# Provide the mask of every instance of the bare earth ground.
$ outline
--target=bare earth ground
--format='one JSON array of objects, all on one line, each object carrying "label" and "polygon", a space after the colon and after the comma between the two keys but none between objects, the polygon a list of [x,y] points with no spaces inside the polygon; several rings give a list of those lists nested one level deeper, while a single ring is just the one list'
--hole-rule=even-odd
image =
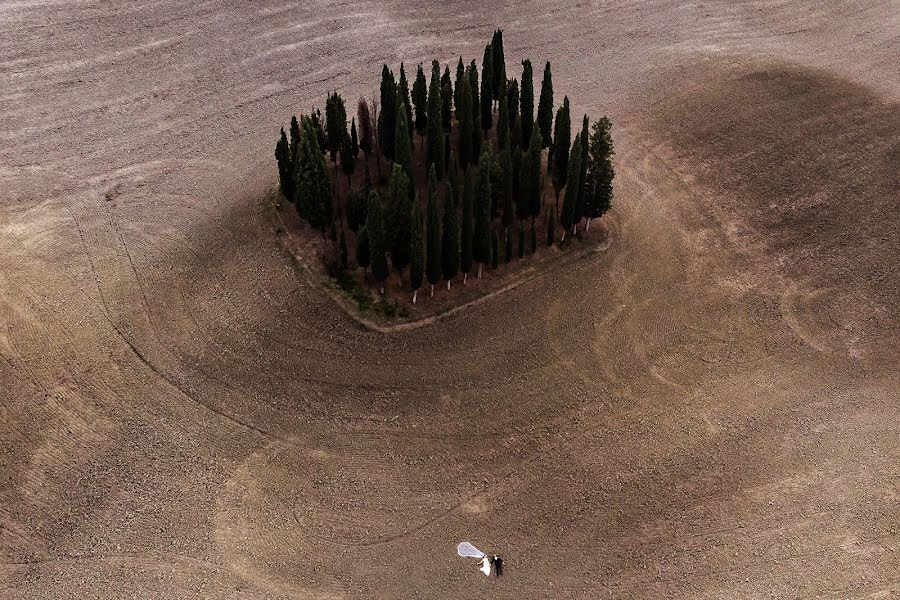
[{"label": "bare earth ground", "polygon": [[[7,598],[750,598],[775,597],[888,598],[900,595],[900,334],[898,265],[900,218],[900,4],[894,1],[520,3],[420,2],[187,3],[166,0],[146,3],[7,3],[0,6],[0,384],[0,596]],[[390,335],[365,330],[296,274],[274,235],[261,197],[275,179],[272,151],[279,124],[338,85],[351,97],[368,89],[382,62],[477,57],[495,25],[504,25],[507,61],[552,59],[557,89],[568,91],[577,111],[613,117],[618,151],[617,206],[608,218],[610,249],[432,326]],[[508,575],[488,581],[453,552],[462,539],[506,555]]]}]

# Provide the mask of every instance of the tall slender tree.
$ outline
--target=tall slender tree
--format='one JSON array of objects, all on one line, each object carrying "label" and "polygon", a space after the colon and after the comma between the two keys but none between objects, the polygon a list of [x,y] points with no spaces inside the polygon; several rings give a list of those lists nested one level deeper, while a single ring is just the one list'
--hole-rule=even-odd
[{"label": "tall slender tree", "polygon": [[385,252],[385,246],[384,227],[381,202],[377,192],[372,191],[369,196],[367,213],[366,230],[369,243],[369,256],[374,278],[379,283],[380,293],[384,295],[384,282],[388,275],[388,267]]},{"label": "tall slender tree", "polygon": [[518,258],[521,259],[524,257],[526,248],[526,234],[525,229],[524,222],[520,222],[519,226],[518,243]]},{"label": "tall slender tree", "polygon": [[459,121],[459,137],[458,146],[459,164],[465,170],[473,161],[473,127],[471,104],[471,88],[469,76],[464,76],[461,81],[460,90],[461,94],[457,112]]},{"label": "tall slender tree", "polygon": [[473,163],[477,163],[481,154],[482,134],[481,130],[479,84],[477,66],[474,59],[469,66],[470,88],[470,92],[472,100],[472,109],[473,113],[472,122],[473,123],[472,150],[471,156]]},{"label": "tall slender tree", "polygon": [[575,223],[580,223],[586,212],[586,200],[585,196],[587,176],[589,147],[589,120],[587,115],[583,115],[582,128],[580,139],[581,143],[581,170],[580,168],[577,196],[575,205],[574,220]]},{"label": "tall slender tree", "polygon": [[427,120],[427,84],[423,69],[423,65],[420,63],[417,68],[416,78],[412,90],[412,100],[415,111],[415,118],[414,127],[421,139],[425,135]]},{"label": "tall slender tree", "polygon": [[553,102],[553,90],[551,68],[550,62],[547,61],[545,66],[540,97],[537,116],[537,122],[542,134],[543,141],[541,147],[548,148],[551,144],[552,140]]},{"label": "tall slender tree", "polygon": [[452,194],[449,197],[455,210],[459,204],[459,191],[460,189],[458,175],[458,168],[453,154],[451,153],[449,160],[448,171],[448,182],[449,186],[447,191]]},{"label": "tall slender tree", "polygon": [[380,151],[387,159],[394,161],[394,146],[396,127],[397,95],[397,84],[393,72],[388,69],[387,65],[383,65],[382,76],[380,91],[380,99],[381,113],[378,123],[378,134]]},{"label": "tall slender tree", "polygon": [[532,66],[530,60],[526,59],[522,61],[523,69],[520,97],[520,104],[522,127],[522,138],[523,148],[530,142],[532,130],[534,123],[534,101],[533,78]]},{"label": "tall slender tree", "polygon": [[541,169],[542,137],[538,128],[533,128],[528,151],[528,177],[527,188],[529,195],[529,201],[530,211],[532,218],[538,217],[542,208],[543,192],[543,183],[541,175]]},{"label": "tall slender tree", "polygon": [[569,111],[569,102],[567,97],[564,97],[563,104],[558,111],[555,125],[553,153],[553,167],[552,171],[554,188],[558,204],[559,191],[566,186],[568,174],[569,150],[571,142],[571,125]]},{"label": "tall slender tree", "polygon": [[490,245],[491,199],[491,157],[486,148],[482,153],[479,160],[478,177],[478,189],[476,197],[475,214],[474,259],[479,263],[478,277],[481,278],[482,269],[485,264],[489,263],[491,258]]},{"label": "tall slender tree", "polygon": [[508,234],[509,226],[513,223],[515,216],[515,200],[513,188],[513,170],[512,161],[510,155],[510,151],[507,147],[500,152],[500,165],[502,176],[502,197],[503,201],[502,222]]},{"label": "tall slender tree", "polygon": [[369,240],[366,226],[364,225],[358,233],[356,241],[356,262],[358,266],[364,269],[364,273],[366,272],[371,262]]},{"label": "tall slender tree", "polygon": [[347,132],[345,127],[344,132],[345,139],[341,147],[341,167],[343,172],[347,177],[348,187],[350,183],[350,178],[355,169],[355,161],[352,150],[353,146],[351,137]]},{"label": "tall slender tree", "polygon": [[481,122],[481,127],[486,133],[492,126],[492,112],[494,88],[493,85],[493,50],[490,44],[485,47],[483,58],[482,71],[481,104],[480,108]]},{"label": "tall slender tree", "polygon": [[427,240],[426,267],[426,275],[431,287],[430,294],[433,298],[434,287],[440,280],[442,270],[441,249],[441,222],[438,210],[438,200],[436,171],[433,164],[429,172],[428,197],[426,216],[427,220],[426,230]]},{"label": "tall slender tree", "polygon": [[497,269],[499,262],[499,237],[496,228],[491,227],[491,253],[490,262],[492,269]]},{"label": "tall slender tree", "polygon": [[568,229],[571,227],[573,237],[577,229],[577,221],[575,220],[577,199],[580,183],[582,142],[580,131],[574,141],[571,152],[571,159],[568,165],[569,172],[567,176],[567,181],[560,221],[563,230],[561,241],[564,241]]},{"label": "tall slender tree", "polygon": [[507,89],[507,95],[508,113],[510,124],[510,131],[512,131],[517,121],[519,121],[519,102],[520,100],[519,85],[518,81],[514,78],[508,82]]},{"label": "tall slender tree", "polygon": [[492,84],[493,82],[493,99],[499,102],[501,97],[501,93],[505,93],[506,76],[505,57],[503,42],[503,33],[501,29],[497,29],[494,34],[491,44],[493,55],[492,59],[493,73]]},{"label": "tall slender tree", "polygon": [[404,107],[407,120],[407,132],[410,138],[413,134],[413,113],[409,86],[405,71],[404,65],[401,61],[400,72],[400,78],[398,84],[398,96]]},{"label": "tall slender tree", "polygon": [[410,281],[413,292],[412,303],[416,304],[418,291],[422,284],[423,280],[425,254],[423,238],[423,227],[421,209],[419,199],[416,198],[411,207],[412,212],[410,217],[411,227],[411,251],[410,274]]},{"label": "tall slender tree", "polygon": [[433,61],[431,79],[429,87],[428,100],[427,136],[426,145],[426,169],[435,164],[437,174],[440,178],[444,162],[443,158],[444,142],[442,120],[442,99],[440,85],[440,74],[438,61]]},{"label": "tall slender tree", "polygon": [[460,250],[455,193],[449,178],[446,185],[446,192],[444,202],[444,208],[441,255],[442,261],[442,274],[447,284],[448,292],[451,286],[451,280],[458,274],[460,259]]},{"label": "tall slender tree", "polygon": [[466,285],[467,275],[471,272],[474,256],[474,168],[470,167],[465,171],[464,180],[461,245],[460,254],[460,268],[464,275],[463,285]]},{"label": "tall slender tree", "polygon": [[410,182],[410,193],[415,188],[415,182],[413,168],[411,143],[407,128],[406,107],[402,102],[398,100],[395,139],[395,164],[400,165],[404,170]]},{"label": "tall slender tree", "polygon": [[357,113],[360,129],[360,136],[359,147],[364,152],[367,163],[370,154],[373,149],[374,139],[374,124],[368,103],[365,98],[361,96],[358,101]]},{"label": "tall slender tree", "polygon": [[499,110],[497,128],[497,132],[498,148],[501,150],[509,150],[509,135],[510,137],[508,110],[508,101],[505,91],[499,100]]},{"label": "tall slender tree", "polygon": [[533,255],[537,250],[537,233],[535,223],[532,219],[531,226],[531,247],[530,251]]},{"label": "tall slender tree", "polygon": [[366,218],[367,202],[367,196],[357,187],[351,187],[347,194],[346,201],[347,224],[351,231],[358,232],[360,226],[364,226]]},{"label": "tall slender tree", "polygon": [[351,118],[351,128],[350,132],[351,144],[351,151],[354,159],[358,158],[359,150],[360,150],[359,143],[358,135],[355,118]]},{"label": "tall slender tree", "polygon": [[612,184],[615,174],[611,159],[614,154],[614,149],[610,131],[612,122],[605,116],[593,124],[588,153],[585,192],[585,215],[587,219],[586,230],[590,227],[591,219],[600,217],[610,208],[613,195],[613,188]]},{"label": "tall slender tree", "polygon": [[338,93],[329,93],[326,102],[326,116],[327,144],[330,157],[332,162],[336,164],[338,155],[341,153],[345,139],[347,139],[346,130],[347,126],[346,119],[346,111],[343,99]]},{"label": "tall slender tree", "polygon": [[555,211],[548,211],[547,226],[547,246],[549,247],[553,245],[555,241],[555,223],[556,225]]},{"label": "tall slender tree", "polygon": [[290,152],[290,159],[293,169],[296,170],[300,149],[301,135],[300,126],[297,117],[294,115],[291,120],[290,129],[290,142],[289,146]]},{"label": "tall slender tree", "polygon": [[505,247],[506,245],[505,261],[508,263],[512,261],[513,255],[513,248],[512,237],[510,228],[507,227],[505,235]]},{"label": "tall slender tree", "polygon": [[279,140],[276,146],[275,155],[278,166],[280,188],[283,194],[288,200],[292,201],[294,197],[294,184],[293,177],[294,169],[292,164],[290,146],[285,132],[282,126]]},{"label": "tall slender tree", "polygon": [[454,90],[454,105],[458,122],[461,118],[459,113],[461,102],[461,86],[463,82],[463,78],[466,77],[465,66],[460,55],[456,68],[456,76]]},{"label": "tall slender tree", "polygon": [[325,164],[324,155],[319,145],[314,126],[310,118],[304,118],[304,133],[301,137],[297,173],[297,198],[296,202],[299,214],[312,226],[319,229],[324,233],[332,221],[332,189],[328,170]]},{"label": "tall slender tree", "polygon": [[[441,80],[442,110],[442,120],[444,133],[448,135],[451,131],[452,127],[452,113],[453,89],[449,67],[445,67]],[[445,160],[449,152],[445,152]]]},{"label": "tall slender tree", "polygon": [[392,193],[385,230],[385,239],[389,244],[391,262],[394,269],[398,272],[399,278],[398,286],[402,287],[402,278],[403,272],[410,260],[410,221],[412,197],[414,195],[410,192],[411,184],[403,169],[399,164],[395,164],[391,179],[392,183],[391,188]]},{"label": "tall slender tree", "polygon": [[514,188],[514,192],[516,199],[516,215],[519,220],[523,220],[531,216],[531,207],[532,191],[530,185],[531,172],[530,161],[530,153],[525,152],[518,146],[513,146],[514,158],[513,166]]}]

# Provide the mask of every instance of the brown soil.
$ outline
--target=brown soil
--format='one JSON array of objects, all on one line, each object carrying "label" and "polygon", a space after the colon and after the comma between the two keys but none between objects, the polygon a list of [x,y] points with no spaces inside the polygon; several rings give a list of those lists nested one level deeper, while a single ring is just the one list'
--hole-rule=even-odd
[{"label": "brown soil", "polygon": [[[0,10],[3,88],[0,222],[0,596],[14,598],[631,598],[892,597],[900,594],[898,303],[898,33],[895,7],[885,2],[524,3],[504,4],[380,2],[221,5],[160,1],[148,3],[13,4]],[[427,327],[387,334],[362,327],[294,267],[274,231],[264,195],[276,179],[272,153],[279,118],[310,106],[339,84],[351,99],[368,90],[382,63],[478,56],[496,24],[504,24],[509,72],[521,57],[553,60],[555,87],[569,93],[576,112],[612,116],[617,150],[616,208],[608,215],[610,247]],[[487,581],[453,551],[465,539],[506,557],[507,577]]]}]

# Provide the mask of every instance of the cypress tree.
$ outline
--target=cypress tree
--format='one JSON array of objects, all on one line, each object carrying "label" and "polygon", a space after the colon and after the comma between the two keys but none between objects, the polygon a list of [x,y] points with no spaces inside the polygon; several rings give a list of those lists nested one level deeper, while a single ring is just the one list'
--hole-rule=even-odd
[{"label": "cypress tree", "polygon": [[301,135],[299,123],[296,116],[292,116],[290,127],[290,160],[292,167],[292,172],[296,170],[299,157]]},{"label": "cypress tree", "polygon": [[490,230],[491,190],[490,172],[491,168],[489,153],[485,150],[481,155],[479,162],[478,177],[478,189],[476,197],[475,215],[474,256],[475,260],[480,263],[478,276],[481,277],[482,266],[490,262]]},{"label": "cypress tree", "polygon": [[614,154],[613,142],[610,134],[611,122],[606,116],[594,123],[590,138],[588,154],[588,167],[586,176],[585,195],[585,215],[588,219],[586,229],[590,227],[591,219],[602,216],[610,207],[613,194],[612,184],[615,174],[611,159]]},{"label": "cypress tree", "polygon": [[519,234],[518,239],[518,258],[521,259],[524,257],[526,249],[526,234],[524,224],[524,222],[520,222]]},{"label": "cypress tree", "polygon": [[442,101],[440,85],[440,75],[438,62],[434,61],[432,68],[431,79],[429,87],[426,150],[426,169],[435,164],[437,175],[440,176],[444,162],[443,157],[444,142],[442,120]]},{"label": "cypress tree", "polygon": [[507,263],[511,262],[513,255],[513,248],[512,237],[510,229],[507,226],[505,238],[506,250],[505,260]]},{"label": "cypress tree", "polygon": [[327,150],[327,142],[324,123],[320,112],[317,108],[315,111],[311,111],[309,117],[313,125],[313,130],[317,138],[318,144],[323,153]]},{"label": "cypress tree", "polygon": [[327,143],[330,156],[332,162],[336,163],[338,154],[342,152],[344,143],[348,138],[346,130],[346,111],[343,99],[338,93],[328,94],[326,102],[326,113]]},{"label": "cypress tree", "polygon": [[[527,218],[531,215],[531,200],[532,194],[530,186],[531,169],[530,166],[530,154],[522,151],[520,147],[514,146],[517,158],[516,162],[518,165],[518,177],[514,180],[515,196],[517,201],[516,214],[519,220],[523,220]],[[516,167],[514,162],[514,177],[515,175]]]},{"label": "cypress tree", "polygon": [[404,170],[410,182],[410,191],[414,190],[414,176],[412,158],[412,151],[410,137],[407,128],[406,108],[404,104],[398,101],[396,125],[395,138],[395,164],[400,165]]},{"label": "cypress tree", "polygon": [[408,136],[411,138],[413,134],[413,115],[412,106],[410,98],[410,92],[407,78],[405,72],[404,65],[401,61],[400,72],[400,78],[398,84],[398,96],[405,109],[405,113],[407,118],[406,128]]},{"label": "cypress tree", "polygon": [[385,252],[384,226],[383,221],[381,202],[376,191],[370,193],[368,204],[366,229],[369,246],[369,256],[374,277],[380,287],[380,293],[384,295],[384,282],[388,275],[388,267]]},{"label": "cypress tree", "polygon": [[382,78],[380,88],[381,113],[378,120],[378,137],[381,154],[393,162],[394,156],[394,136],[396,129],[397,91],[397,85],[393,74],[385,64],[382,71]]},{"label": "cypress tree", "polygon": [[460,266],[464,276],[464,285],[465,285],[468,273],[471,272],[474,256],[474,171],[472,167],[466,170],[464,177],[463,205],[462,220],[462,230],[460,256]]},{"label": "cypress tree", "polygon": [[523,69],[520,97],[520,104],[522,127],[522,137],[523,149],[525,144],[529,143],[534,123],[534,103],[533,80],[532,66],[530,60],[527,59],[522,61]]},{"label": "cypress tree", "polygon": [[499,262],[499,245],[498,234],[495,228],[491,228],[491,260],[490,260],[492,269],[497,269]]},{"label": "cypress tree", "polygon": [[516,119],[514,122],[513,127],[510,134],[510,147],[516,147],[520,150],[523,150],[522,130],[521,123],[521,119]]},{"label": "cypress tree", "polygon": [[514,128],[516,122],[519,121],[519,102],[520,98],[519,91],[519,85],[517,79],[512,79],[509,83],[507,89],[507,97],[508,111],[510,123],[510,131]]},{"label": "cypress tree", "polygon": [[531,226],[531,254],[534,254],[537,250],[537,233],[535,223],[532,219]]},{"label": "cypress tree", "polygon": [[455,197],[455,192],[450,181],[447,181],[445,194],[441,253],[442,261],[442,274],[447,283],[447,289],[450,290],[451,281],[457,274],[459,269],[460,255],[459,238]]},{"label": "cypress tree", "polygon": [[466,76],[464,63],[460,55],[456,70],[456,77],[454,91],[454,105],[456,113],[457,121],[461,120],[460,114],[461,106],[461,88],[463,80]]},{"label": "cypress tree", "polygon": [[280,138],[276,146],[275,155],[278,166],[280,188],[283,194],[289,201],[293,201],[294,197],[293,166],[292,166],[290,146],[285,132],[282,126],[280,134]]},{"label": "cypress tree", "polygon": [[508,148],[501,151],[500,156],[500,163],[502,174],[502,194],[503,202],[502,223],[507,230],[514,220],[516,210],[514,201],[515,199],[513,189],[513,171],[512,162],[510,158],[510,151]]},{"label": "cypress tree", "polygon": [[487,132],[492,126],[492,98],[494,93],[493,80],[493,51],[491,45],[487,45],[484,50],[482,70],[481,95],[481,104],[480,108],[481,122],[481,128]]},{"label": "cypress tree", "polygon": [[370,264],[370,250],[367,229],[364,225],[357,236],[356,247],[356,259],[357,265],[366,271]]},{"label": "cypress tree", "polygon": [[561,225],[563,229],[561,241],[564,240],[568,228],[572,227],[574,236],[577,228],[576,213],[576,208],[579,186],[579,182],[581,170],[581,133],[579,132],[574,141],[571,152],[571,159],[568,166],[569,170],[561,215]]},{"label": "cypress tree", "polygon": [[473,115],[472,120],[473,126],[471,159],[473,164],[477,164],[481,153],[482,135],[481,127],[478,73],[474,59],[469,66],[470,88],[470,92],[472,100],[472,107]]},{"label": "cypress tree", "polygon": [[583,117],[583,125],[580,138],[581,146],[581,158],[576,200],[573,220],[576,224],[580,223],[585,214],[586,209],[585,202],[585,192],[588,162],[589,142],[589,120],[586,114]]},{"label": "cypress tree", "polygon": [[473,143],[472,139],[473,135],[473,126],[471,106],[471,89],[469,77],[464,76],[460,86],[461,90],[460,103],[457,111],[460,129],[458,147],[459,161],[460,165],[464,170],[473,162],[472,157]]},{"label": "cypress tree", "polygon": [[543,141],[542,148],[548,148],[552,141],[552,133],[551,129],[553,118],[553,91],[551,69],[550,61],[546,61],[537,116],[537,122],[542,134]]},{"label": "cypress tree", "polygon": [[549,247],[553,245],[555,241],[555,211],[550,210],[548,213],[547,236],[547,246]]},{"label": "cypress tree", "polygon": [[450,198],[454,209],[459,205],[459,199],[458,197],[459,193],[458,168],[453,154],[451,153],[449,158],[448,175],[448,182],[449,186],[447,191],[451,194]]},{"label": "cypress tree", "polygon": [[426,130],[427,118],[427,83],[421,62],[417,68],[416,80],[415,80],[412,91],[412,101],[414,105],[415,113],[415,119],[414,126],[415,130],[420,136],[420,138],[424,136]]},{"label": "cypress tree", "polygon": [[501,96],[499,103],[499,109],[497,135],[498,139],[498,148],[502,150],[509,150],[509,138],[510,134],[509,127],[508,100],[505,91]]},{"label": "cypress tree", "polygon": [[390,206],[384,229],[386,246],[390,251],[391,263],[400,276],[399,284],[402,288],[402,274],[410,259],[410,219],[412,196],[410,190],[411,184],[402,166],[395,163],[392,174]]},{"label": "cypress tree", "polygon": [[341,166],[342,170],[347,177],[349,186],[350,181],[350,177],[353,173],[355,169],[355,161],[352,149],[352,141],[351,136],[347,134],[346,128],[345,127],[343,134],[345,138],[343,143],[341,145]]},{"label": "cypress tree", "polygon": [[501,97],[501,93],[505,93],[506,76],[505,57],[503,42],[502,29],[497,29],[494,34],[491,45],[493,53],[492,61],[493,71],[493,76],[492,80],[493,86],[493,99],[499,101]]},{"label": "cypress tree", "polygon": [[431,287],[430,294],[433,298],[434,285],[439,282],[442,270],[441,249],[442,244],[441,233],[441,221],[438,210],[437,187],[436,171],[432,165],[429,175],[429,188],[426,217],[427,221],[427,232],[426,275]]},{"label": "cypress tree", "polygon": [[543,183],[541,175],[541,169],[542,137],[538,128],[532,128],[532,135],[528,151],[529,156],[528,161],[528,186],[530,211],[532,218],[538,217],[542,208],[543,192]]},{"label": "cypress tree", "polygon": [[343,228],[340,233],[339,242],[339,267],[341,271],[347,270],[348,264],[348,249]]},{"label": "cypress tree", "polygon": [[314,125],[310,118],[304,118],[304,134],[301,138],[298,161],[297,180],[297,205],[300,216],[308,221],[312,227],[320,229],[324,234],[327,226],[332,223],[332,189],[330,179],[322,151],[319,145]]},{"label": "cypress tree", "polygon": [[563,104],[558,111],[555,126],[553,152],[553,167],[552,172],[554,189],[556,194],[557,202],[560,190],[566,186],[568,174],[569,150],[571,142],[571,127],[569,111],[569,102],[567,97],[564,97]]},{"label": "cypress tree", "polygon": [[410,281],[413,292],[412,303],[416,305],[417,293],[422,284],[423,280],[425,253],[423,238],[423,228],[421,211],[419,199],[416,198],[411,207],[412,212],[410,217],[411,227],[411,252],[410,275]]},{"label": "cypress tree", "polygon": [[360,126],[360,136],[359,147],[365,153],[366,163],[373,148],[374,138],[374,125],[371,113],[369,108],[368,103],[364,97],[360,97],[358,101],[357,114]]},{"label": "cypress tree", "polygon": [[351,128],[350,132],[351,138],[351,151],[355,160],[357,158],[360,150],[355,118],[351,118]]},{"label": "cypress tree", "polygon": [[[453,91],[449,67],[445,67],[445,70],[441,78],[442,112],[442,121],[445,134],[449,134],[452,128],[451,124],[453,95]],[[445,151],[445,160],[448,153]]]},{"label": "cypress tree", "polygon": [[366,217],[366,208],[367,200],[365,195],[357,187],[353,187],[348,192],[346,200],[346,204],[347,220],[349,228],[354,232],[358,232],[360,226],[364,226]]}]

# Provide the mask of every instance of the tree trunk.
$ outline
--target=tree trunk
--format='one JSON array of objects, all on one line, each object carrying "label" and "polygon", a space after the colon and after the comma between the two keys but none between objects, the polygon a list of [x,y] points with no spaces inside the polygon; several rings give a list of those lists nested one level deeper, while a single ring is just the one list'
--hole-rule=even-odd
[{"label": "tree trunk", "polygon": [[447,290],[450,291],[451,287],[451,281],[449,280],[447,280]]},{"label": "tree trunk", "polygon": [[463,282],[464,286],[467,285],[467,277],[468,273],[464,273],[464,280]]},{"label": "tree trunk", "polygon": [[572,235],[574,238],[577,234],[577,224],[573,224],[573,230]]},{"label": "tree trunk", "polygon": [[477,277],[479,280],[482,276],[483,263],[482,265],[482,263],[479,263]]},{"label": "tree trunk", "polygon": [[563,229],[561,238],[560,239],[560,243],[562,243],[564,241],[566,233],[566,229]]},{"label": "tree trunk", "polygon": [[591,218],[588,218],[586,224],[586,226],[585,231],[589,231],[591,222]]},{"label": "tree trunk", "polygon": [[417,290],[414,290],[413,296],[412,298],[412,302],[415,306],[416,303],[417,297]]},{"label": "tree trunk", "polygon": [[430,286],[430,297],[434,298],[433,297],[434,293],[434,286],[432,283]]},{"label": "tree trunk", "polygon": [[385,291],[385,289],[383,283],[383,281],[380,287],[380,295],[384,295]]},{"label": "tree trunk", "polygon": [[401,270],[398,274],[398,289],[402,289],[403,285],[402,275],[402,271]]}]

